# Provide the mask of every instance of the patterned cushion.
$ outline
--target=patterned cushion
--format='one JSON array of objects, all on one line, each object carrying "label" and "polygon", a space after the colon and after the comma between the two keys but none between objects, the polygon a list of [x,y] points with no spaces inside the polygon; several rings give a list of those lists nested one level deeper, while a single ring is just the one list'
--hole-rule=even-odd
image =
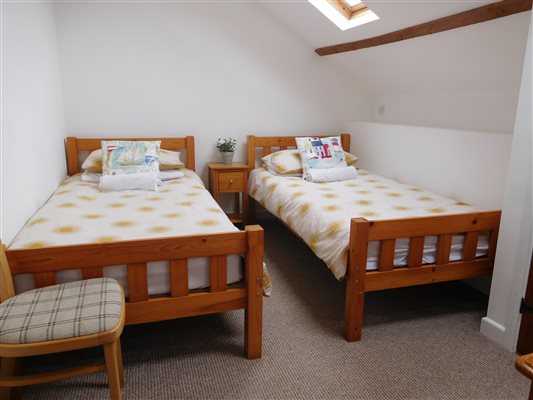
[{"label": "patterned cushion", "polygon": [[21,344],[76,337],[104,332],[115,328],[119,322],[123,307],[122,292],[121,288],[117,281],[111,278],[98,278],[45,287],[25,292],[8,299],[0,304],[0,344]]},{"label": "patterned cushion", "polygon": [[[164,149],[159,149],[159,170],[165,170],[180,169],[185,167],[185,163],[180,160],[180,152],[177,152]],[[85,172],[92,173],[103,173],[102,162],[102,149],[97,149],[90,153],[83,163],[82,168]]]},{"label": "patterned cushion", "polygon": [[306,175],[308,169],[315,168],[323,169],[328,168],[346,167],[347,165],[345,156],[342,148],[341,137],[336,135],[335,137],[319,138],[308,137],[296,138],[297,147],[302,159],[303,174]]},{"label": "patterned cushion", "polygon": [[104,175],[113,175],[134,174],[152,172],[159,173],[159,163],[160,141],[122,141],[101,141],[102,147],[102,166]]}]

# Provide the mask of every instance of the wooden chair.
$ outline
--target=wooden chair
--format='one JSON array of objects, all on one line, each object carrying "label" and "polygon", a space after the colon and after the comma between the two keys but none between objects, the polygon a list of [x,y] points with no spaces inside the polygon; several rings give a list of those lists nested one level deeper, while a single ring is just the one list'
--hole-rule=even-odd
[{"label": "wooden chair", "polygon": [[531,353],[518,357],[515,364],[516,368],[525,376],[532,380],[528,400],[533,400],[533,353]]},{"label": "wooden chair", "polygon": [[[5,247],[0,241],[0,359],[1,363],[0,376],[0,399],[8,399],[15,395],[13,388],[69,378],[90,373],[107,370],[111,395],[111,399],[121,399],[121,390],[124,386],[122,358],[120,347],[120,335],[123,329],[125,320],[125,304],[123,291],[118,282],[110,278],[98,278],[45,287],[15,295],[12,278],[5,252]],[[17,369],[18,358],[88,348],[102,345],[104,349],[105,362],[34,375],[14,376]]]}]

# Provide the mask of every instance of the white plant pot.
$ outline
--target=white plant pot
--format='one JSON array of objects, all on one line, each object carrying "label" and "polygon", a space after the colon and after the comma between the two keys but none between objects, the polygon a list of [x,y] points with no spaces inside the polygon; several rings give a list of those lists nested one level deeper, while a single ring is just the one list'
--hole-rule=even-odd
[{"label": "white plant pot", "polygon": [[234,152],[226,152],[220,151],[221,156],[224,164],[230,164],[233,162],[233,158]]}]

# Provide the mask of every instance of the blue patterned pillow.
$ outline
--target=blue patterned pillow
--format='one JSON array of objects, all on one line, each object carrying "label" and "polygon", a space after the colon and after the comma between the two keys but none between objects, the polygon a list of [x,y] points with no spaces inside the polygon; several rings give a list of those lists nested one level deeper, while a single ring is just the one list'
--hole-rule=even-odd
[{"label": "blue patterned pillow", "polygon": [[340,167],[346,167],[347,165],[346,158],[343,150],[340,136],[323,138],[309,137],[296,138],[297,146],[299,152],[302,159],[302,165],[304,176],[309,169],[322,169]]},{"label": "blue patterned pillow", "polygon": [[160,141],[102,141],[102,166],[104,175],[116,175],[152,172],[159,174],[159,161]]}]

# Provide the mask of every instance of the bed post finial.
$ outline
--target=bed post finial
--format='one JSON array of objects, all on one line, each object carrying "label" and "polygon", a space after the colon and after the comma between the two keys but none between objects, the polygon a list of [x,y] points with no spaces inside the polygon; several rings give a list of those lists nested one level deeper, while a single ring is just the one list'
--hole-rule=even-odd
[{"label": "bed post finial", "polygon": [[351,152],[350,150],[351,140],[351,135],[348,133],[341,133],[341,138],[342,146],[344,151]]},{"label": "bed post finial", "polygon": [[195,151],[194,136],[187,136],[186,139],[187,164],[187,168],[192,170],[195,171]]},{"label": "bed post finial", "polygon": [[71,176],[79,172],[78,153],[77,139],[74,137],[66,137],[66,147],[67,169],[67,175]]},{"label": "bed post finial", "polygon": [[250,171],[254,169],[255,169],[256,155],[255,157],[256,152],[255,141],[255,135],[247,135],[247,163],[249,167]]}]

